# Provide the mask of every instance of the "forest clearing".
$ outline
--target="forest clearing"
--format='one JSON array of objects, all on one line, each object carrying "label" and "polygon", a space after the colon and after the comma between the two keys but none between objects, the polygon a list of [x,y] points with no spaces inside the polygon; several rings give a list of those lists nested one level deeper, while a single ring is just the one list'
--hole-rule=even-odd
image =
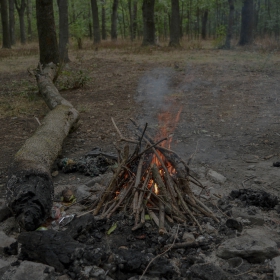
[{"label": "forest clearing", "polygon": [[279,28],[279,6],[277,1],[204,1],[182,0],[104,1],[42,0],[0,0],[1,15],[0,86],[0,279],[66,280],[70,279],[127,280],[227,280],[280,279],[280,243],[279,156],[280,120],[278,91],[280,83]]}]

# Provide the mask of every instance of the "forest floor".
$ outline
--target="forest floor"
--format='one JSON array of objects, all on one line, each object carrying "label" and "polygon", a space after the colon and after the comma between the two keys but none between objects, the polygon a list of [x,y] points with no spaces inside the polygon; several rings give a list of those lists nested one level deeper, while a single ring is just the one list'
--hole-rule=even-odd
[{"label": "forest floor", "polygon": [[[187,49],[176,50],[165,48],[116,47],[104,45],[98,49],[70,50],[71,63],[66,65],[58,81],[58,87],[65,98],[71,101],[80,112],[82,125],[66,139],[62,155],[75,158],[83,155],[97,146],[108,152],[115,152],[114,143],[119,138],[111,122],[112,116],[125,135],[134,136],[134,132],[130,124],[129,117],[141,121],[141,124],[148,123],[149,128],[159,135],[165,130],[168,135],[173,135],[171,147],[187,160],[193,154],[192,166],[210,167],[228,178],[227,186],[241,186],[242,182],[250,177],[255,176],[252,180],[247,181],[246,185],[278,192],[280,175],[278,168],[272,167],[272,162],[279,161],[280,122],[279,101],[280,73],[280,57],[277,52],[237,49],[231,51],[212,49],[191,50]],[[37,117],[40,121],[49,110],[38,94],[35,78],[28,73],[27,69],[36,67],[38,60],[38,52],[35,46],[7,51],[0,50],[0,124],[1,128],[0,143],[0,183],[3,189],[7,178],[7,171],[15,153],[38,126]]]}]

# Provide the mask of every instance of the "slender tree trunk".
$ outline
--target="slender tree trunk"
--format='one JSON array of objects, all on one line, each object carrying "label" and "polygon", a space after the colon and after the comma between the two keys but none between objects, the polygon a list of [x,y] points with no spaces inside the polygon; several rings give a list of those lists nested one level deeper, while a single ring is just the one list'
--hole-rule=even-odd
[{"label": "slender tree trunk", "polygon": [[142,44],[143,46],[150,45],[155,45],[155,27],[154,14],[154,10],[155,0],[143,0],[142,10],[143,18],[143,40]]},{"label": "slender tree trunk", "polygon": [[27,35],[29,43],[31,40],[32,42],[32,26],[31,22],[32,16],[32,2],[31,0],[27,0]]},{"label": "slender tree trunk", "polygon": [[98,11],[97,0],[91,0],[92,13],[93,21],[93,31],[94,43],[96,44],[100,43],[101,40],[100,35],[100,31],[99,18]]},{"label": "slender tree trunk", "polygon": [[107,39],[106,24],[106,14],[105,5],[105,1],[103,1],[102,6],[102,40],[106,40]]},{"label": "slender tree trunk", "polygon": [[244,0],[242,10],[241,25],[240,38],[239,45],[243,46],[244,45],[252,44],[253,42],[253,36],[254,16],[254,9],[253,0]]},{"label": "slender tree trunk", "polygon": [[57,0],[57,2],[59,13],[59,51],[60,61],[63,62],[69,62],[68,50],[69,36],[68,17],[68,0]]},{"label": "slender tree trunk", "polygon": [[133,24],[132,22],[133,28],[133,40],[137,39],[136,38],[137,30],[137,9],[138,11],[137,7],[138,8],[137,4],[137,0],[134,0],[133,5],[133,11],[132,16]]},{"label": "slender tree trunk", "polygon": [[53,0],[36,0],[36,8],[37,26],[39,42],[40,56],[40,63],[44,65],[48,64],[48,63],[52,62],[56,64],[59,62],[59,53],[56,34],[54,15],[53,6]]},{"label": "slender tree trunk", "polygon": [[230,49],[231,47],[231,42],[233,29],[234,15],[234,0],[228,0],[229,7],[229,11],[228,26],[226,40],[224,47],[226,49]]},{"label": "slender tree trunk", "polygon": [[125,11],[123,5],[122,0],[120,0],[121,11],[122,13],[122,18],[123,32],[123,39],[127,38],[126,37],[126,31],[125,16]]},{"label": "slender tree trunk", "polygon": [[171,13],[170,32],[170,39],[169,46],[171,46],[175,47],[180,45],[180,13],[179,4],[179,0],[172,0],[171,2],[172,6]]},{"label": "slender tree trunk", "polygon": [[9,0],[9,31],[10,35],[11,45],[15,45],[16,44],[15,29],[15,14],[14,16],[15,10],[15,4],[14,0]]},{"label": "slender tree trunk", "polygon": [[[20,34],[21,44],[25,44],[26,42],[25,22],[24,18],[26,5],[26,0],[21,0],[15,0],[16,8],[18,12],[19,17],[20,29]],[[19,1],[20,1],[20,5],[19,2]]]},{"label": "slender tree trunk", "polygon": [[113,0],[112,12],[111,19],[111,39],[113,40],[117,40],[117,18],[118,20],[117,15],[118,5],[119,1],[117,0]]},{"label": "slender tree trunk", "polygon": [[3,39],[2,44],[2,48],[11,48],[11,44],[9,28],[8,8],[8,4],[7,0],[2,0],[0,1],[1,7],[1,13],[2,29]]},{"label": "slender tree trunk", "polygon": [[203,14],[202,19],[202,28],[201,35],[203,40],[206,40],[207,30],[207,26],[208,14],[208,10],[206,9]]},{"label": "slender tree trunk", "polygon": [[129,19],[129,26],[130,36],[130,40],[133,41],[133,20],[132,5],[132,0],[128,0],[127,5],[128,3]]}]

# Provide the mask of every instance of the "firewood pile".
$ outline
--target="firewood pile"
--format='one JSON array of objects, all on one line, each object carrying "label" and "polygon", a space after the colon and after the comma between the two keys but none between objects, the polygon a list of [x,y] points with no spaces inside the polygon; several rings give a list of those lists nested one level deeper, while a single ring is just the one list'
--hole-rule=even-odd
[{"label": "firewood pile", "polygon": [[134,120],[131,120],[135,127],[138,140],[128,139],[123,136],[113,119],[111,119],[120,137],[125,144],[122,150],[118,147],[118,166],[112,179],[93,207],[95,207],[93,214],[105,218],[109,218],[116,212],[123,211],[134,214],[134,225],[132,230],[135,230],[143,226],[147,218],[152,219],[159,228],[159,234],[165,234],[173,223],[182,223],[190,221],[197,225],[200,231],[202,231],[199,221],[199,216],[208,216],[219,222],[211,211],[192,191],[192,184],[204,189],[203,185],[196,179],[190,175],[190,170],[187,164],[178,154],[162,145],[167,138],[154,142],[146,131],[147,125],[142,129]]}]

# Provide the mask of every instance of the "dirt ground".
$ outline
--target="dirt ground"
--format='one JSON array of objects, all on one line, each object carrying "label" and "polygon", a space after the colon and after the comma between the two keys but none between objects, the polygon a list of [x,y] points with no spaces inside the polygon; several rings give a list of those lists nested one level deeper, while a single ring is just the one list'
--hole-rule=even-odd
[{"label": "dirt ground", "polygon": [[[195,169],[203,167],[213,169],[222,174],[228,179],[226,183],[214,191],[220,194],[231,189],[244,186],[262,189],[277,194],[279,189],[280,173],[278,168],[271,165],[279,160],[280,119],[278,90],[280,86],[280,57],[278,53],[239,49],[230,51],[209,49],[193,50],[148,49],[132,48],[116,48],[112,49],[99,47],[99,49],[71,50],[70,55],[71,63],[66,65],[58,83],[62,95],[71,102],[80,112],[81,126],[66,139],[62,153],[63,157],[78,158],[97,146],[108,152],[115,152],[114,144],[119,139],[111,121],[112,116],[121,130],[126,136],[135,137],[135,131],[128,118],[133,118],[143,125],[147,122],[155,137],[169,136],[172,140],[171,147],[187,160],[192,156],[191,166]],[[35,78],[28,73],[27,69],[36,67],[38,59],[37,48],[24,51],[16,50],[5,52],[0,49],[0,124],[1,128],[0,141],[0,187],[4,191],[8,173],[8,169],[14,155],[26,139],[31,136],[39,125],[36,117],[40,121],[48,111],[37,92]],[[55,178],[56,183],[85,180],[84,176],[76,173],[66,177],[61,174]],[[75,83],[81,86],[74,89],[66,89]]]}]

